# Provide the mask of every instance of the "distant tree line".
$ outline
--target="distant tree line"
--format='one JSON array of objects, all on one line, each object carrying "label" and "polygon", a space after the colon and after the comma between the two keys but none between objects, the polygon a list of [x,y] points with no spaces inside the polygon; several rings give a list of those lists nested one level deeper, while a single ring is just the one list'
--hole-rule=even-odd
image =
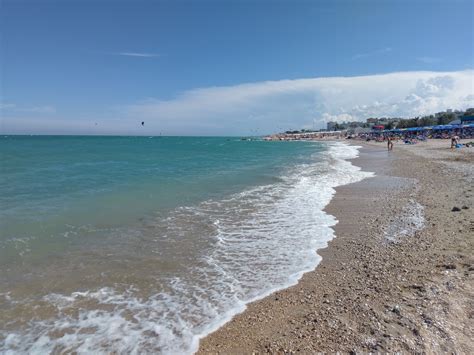
[{"label": "distant tree line", "polygon": [[[385,126],[385,129],[402,128],[421,127],[425,126],[444,125],[448,124],[453,121],[458,117],[455,113],[451,112],[444,112],[436,115],[430,115],[419,117],[404,119],[405,118],[392,119],[388,119],[388,122],[379,122]],[[474,108],[468,108],[463,114],[463,116],[470,116],[474,115]]]},{"label": "distant tree line", "polygon": [[456,115],[453,113],[444,113],[436,118],[434,115],[430,115],[426,116],[407,119],[402,119],[398,122],[397,128],[405,128],[418,127],[438,125],[444,125],[449,123],[456,119]]},{"label": "distant tree line", "polygon": [[[469,108],[463,112],[462,111],[450,112],[442,112],[435,115],[428,115],[420,117],[408,118],[391,118],[383,117],[379,118],[375,117],[368,118],[365,122],[356,121],[352,122],[331,122],[333,125],[332,129],[336,131],[345,130],[351,128],[361,127],[364,128],[371,128],[375,125],[383,125],[385,129],[404,128],[418,127],[440,125],[445,125],[455,120],[461,116],[474,116],[474,108]],[[303,129],[301,130],[289,130],[284,133],[291,134],[311,132],[313,130]]]}]

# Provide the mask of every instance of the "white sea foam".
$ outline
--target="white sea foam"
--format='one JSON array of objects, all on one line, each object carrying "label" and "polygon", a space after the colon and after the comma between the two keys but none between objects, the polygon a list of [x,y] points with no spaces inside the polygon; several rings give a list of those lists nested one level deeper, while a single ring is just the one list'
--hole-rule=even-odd
[{"label": "white sea foam", "polygon": [[385,231],[385,238],[391,242],[398,242],[401,238],[414,236],[416,232],[424,228],[425,223],[424,214],[424,207],[417,202],[411,198],[403,208],[400,215],[396,216],[392,222],[388,225]]},{"label": "white sea foam", "polygon": [[54,311],[52,317],[33,320],[21,330],[1,331],[3,340],[0,351],[7,353],[25,352],[34,353],[60,352],[95,353],[192,353],[197,350],[200,339],[243,311],[248,303],[295,284],[304,273],[314,269],[321,259],[316,250],[325,247],[334,236],[332,228],[337,220],[323,211],[335,192],[334,187],[358,181],[372,175],[346,161],[359,155],[357,148],[340,143],[331,143],[326,155],[315,163],[300,166],[294,171],[288,172],[275,184],[257,187],[218,201],[208,200],[196,206],[179,208],[155,223],[165,231],[163,239],[172,240],[169,236],[179,239],[193,234],[196,230],[207,231],[206,235],[192,237],[194,243],[206,245],[205,251],[198,260],[191,260],[186,271],[172,277],[155,276],[166,286],[156,293],[146,293],[135,287],[122,288],[108,287],[65,295],[61,294],[50,294],[40,300]]}]

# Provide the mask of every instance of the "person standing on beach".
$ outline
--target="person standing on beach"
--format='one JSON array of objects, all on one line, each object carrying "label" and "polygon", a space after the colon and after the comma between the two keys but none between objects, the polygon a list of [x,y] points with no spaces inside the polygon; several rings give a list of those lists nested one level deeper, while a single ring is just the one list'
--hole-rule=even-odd
[{"label": "person standing on beach", "polygon": [[388,136],[387,139],[387,145],[388,151],[391,151],[393,148],[393,143],[392,138]]}]

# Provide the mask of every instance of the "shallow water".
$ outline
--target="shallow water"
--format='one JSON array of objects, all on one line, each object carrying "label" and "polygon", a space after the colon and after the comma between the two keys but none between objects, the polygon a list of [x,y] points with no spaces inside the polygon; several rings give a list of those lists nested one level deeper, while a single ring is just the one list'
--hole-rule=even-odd
[{"label": "shallow water", "polygon": [[196,351],[199,338],[215,329],[243,309],[248,302],[295,283],[303,272],[313,269],[321,258],[315,253],[333,237],[334,218],[322,211],[334,193],[334,187],[371,176],[345,160],[357,156],[357,148],[338,143],[241,141],[234,138],[128,137],[7,137],[1,139],[2,171],[0,183],[0,267],[0,351],[39,353],[64,350],[85,353],[93,351],[135,353],[143,352],[188,353]]}]

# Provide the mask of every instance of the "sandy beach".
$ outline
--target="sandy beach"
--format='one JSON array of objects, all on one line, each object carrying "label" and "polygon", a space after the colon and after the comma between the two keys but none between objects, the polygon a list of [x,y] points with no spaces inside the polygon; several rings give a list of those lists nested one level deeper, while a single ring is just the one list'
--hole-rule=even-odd
[{"label": "sandy beach", "polygon": [[324,258],[315,270],[304,275],[298,284],[249,305],[246,311],[201,341],[199,353],[273,353],[348,352],[352,353],[383,352],[474,353],[474,347],[474,296],[474,266],[473,247],[474,225],[473,198],[474,147],[451,151],[447,140],[435,140],[407,146],[397,142],[392,152],[387,152],[385,144],[352,142],[362,146],[360,157],[352,162],[367,171],[375,172],[376,176],[354,184],[338,187],[337,192],[326,211],[339,219],[335,229],[336,236],[326,249],[317,251]]}]

